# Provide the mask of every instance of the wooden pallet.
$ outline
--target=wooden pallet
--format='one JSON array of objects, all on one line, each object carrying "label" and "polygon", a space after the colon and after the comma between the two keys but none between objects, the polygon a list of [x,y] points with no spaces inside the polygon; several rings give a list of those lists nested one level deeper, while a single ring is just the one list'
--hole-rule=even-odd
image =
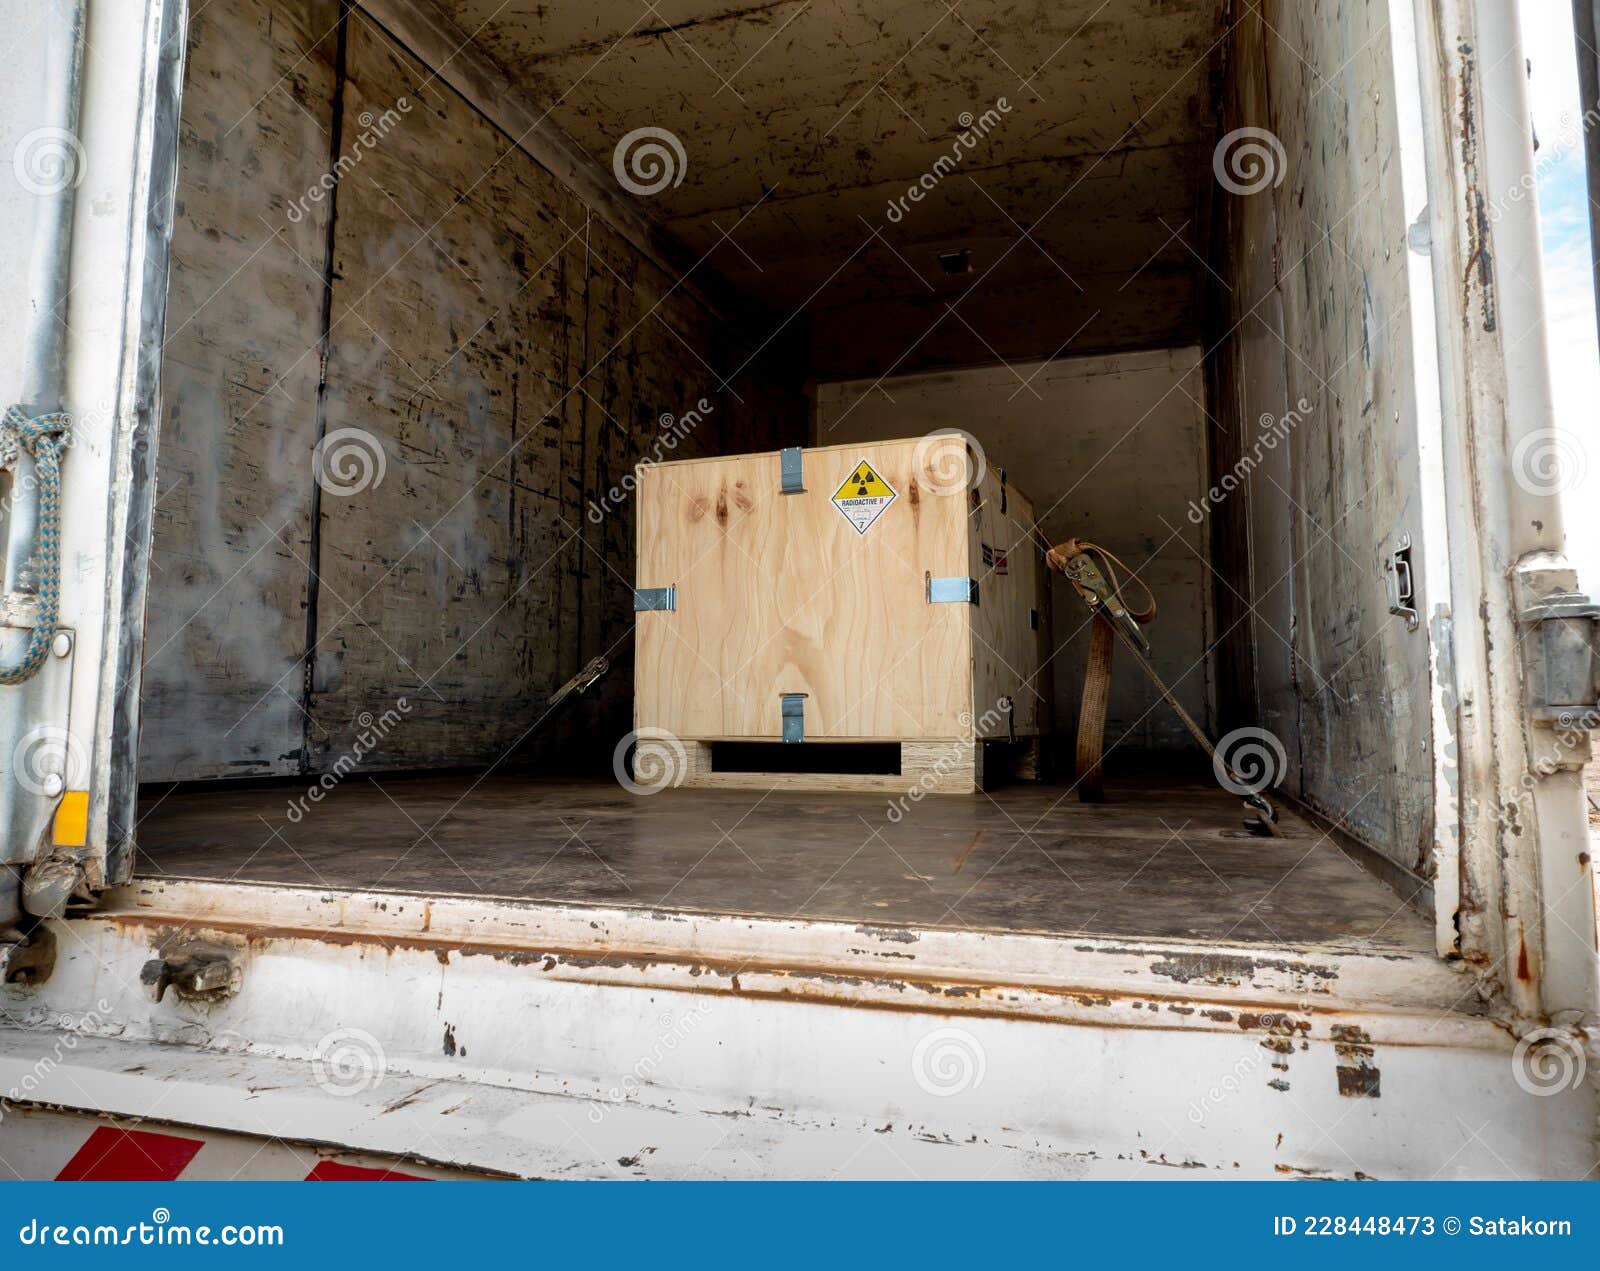
[{"label": "wooden pallet", "polygon": [[634,759],[635,781],[642,786],[723,789],[825,791],[903,795],[915,789],[925,794],[970,794],[1008,779],[1035,780],[1039,777],[1039,739],[1035,737],[1008,743],[961,741],[921,741],[896,743],[899,753],[899,773],[784,771],[778,767],[788,748],[773,746],[774,771],[718,770],[712,741],[653,738],[640,741]]}]

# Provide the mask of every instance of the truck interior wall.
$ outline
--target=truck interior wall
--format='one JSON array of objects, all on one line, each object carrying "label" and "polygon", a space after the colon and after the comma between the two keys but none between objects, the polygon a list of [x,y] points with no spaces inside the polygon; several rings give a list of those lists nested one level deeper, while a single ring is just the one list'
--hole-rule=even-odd
[{"label": "truck interior wall", "polygon": [[[1211,650],[1213,627],[1207,519],[1191,510],[1202,507],[1207,476],[1202,350],[1193,346],[1113,355],[1080,357],[898,377],[884,383],[866,380],[818,384],[814,438],[819,445],[901,438],[944,427],[964,429],[1035,505],[1040,535],[1053,544],[1075,536],[1098,542],[1122,558],[1138,581],[1148,584],[1158,599],[1158,617],[1149,632],[1153,663],[1193,716],[1208,728],[1216,715]],[[1113,678],[1106,728],[1107,744],[1123,752],[1193,749],[1192,740],[1143,675],[1124,657]],[[1052,697],[1057,732],[1071,737],[1077,717],[1087,650],[1087,613],[1064,578],[1052,574],[1053,654],[1043,671],[1043,691]],[[1013,525],[1014,551],[1031,539],[1026,526]]]},{"label": "truck interior wall", "polygon": [[[617,652],[631,628],[633,513],[628,499],[606,496],[663,435],[678,456],[766,449],[802,441],[807,422],[801,363],[781,339],[756,352],[732,324],[642,252],[367,16],[330,0],[244,0],[194,11],[184,103],[146,668],[141,778],[158,780],[319,772],[377,731],[361,762],[370,770],[495,762],[539,716],[545,697],[592,655]],[[619,735],[629,726],[627,675],[606,684],[575,727]]]},{"label": "truck interior wall", "polygon": [[1289,759],[1287,789],[1400,867],[1426,877],[1431,870],[1431,684],[1426,635],[1389,614],[1385,559],[1405,531],[1422,551],[1413,401],[1404,255],[1407,228],[1401,202],[1390,57],[1383,5],[1321,7],[1276,1],[1240,11],[1229,35],[1220,132],[1253,129],[1265,169],[1237,171],[1239,192],[1219,188],[1211,255],[1226,266],[1208,305],[1212,407],[1211,440],[1216,588],[1222,647],[1219,673],[1231,703],[1255,702],[1257,723],[1282,741]]}]

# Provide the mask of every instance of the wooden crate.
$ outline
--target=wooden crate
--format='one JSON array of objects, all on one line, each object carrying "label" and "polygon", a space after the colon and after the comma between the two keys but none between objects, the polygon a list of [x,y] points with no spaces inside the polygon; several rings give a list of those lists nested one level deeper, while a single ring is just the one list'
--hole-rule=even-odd
[{"label": "wooden crate", "polygon": [[[642,736],[670,739],[670,756],[646,766],[672,784],[899,790],[917,782],[946,793],[982,784],[984,741],[1037,742],[1046,705],[1039,674],[1046,637],[1044,569],[1031,503],[953,433],[908,440],[799,450],[800,493],[784,493],[783,451],[646,465],[639,468],[635,727]],[[718,772],[714,742],[784,742],[784,696],[799,695],[804,745],[886,742],[901,745],[899,772],[840,775],[784,772],[799,747],[773,746],[771,771]]]}]

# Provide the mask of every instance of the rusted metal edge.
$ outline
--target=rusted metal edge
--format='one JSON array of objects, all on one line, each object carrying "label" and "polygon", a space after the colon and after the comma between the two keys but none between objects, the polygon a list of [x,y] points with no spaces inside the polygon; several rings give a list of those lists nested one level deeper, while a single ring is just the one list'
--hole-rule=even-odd
[{"label": "rusted metal edge", "polygon": [[79,922],[228,931],[243,939],[288,938],[332,944],[377,942],[444,955],[474,951],[515,958],[557,957],[564,964],[739,967],[741,983],[755,973],[885,982],[925,982],[990,990],[1157,1000],[1202,999],[1224,1006],[1278,1008],[1304,1000],[1320,1012],[1348,1010],[1474,1019],[1480,1017],[1470,980],[1433,955],[1331,946],[1286,947],[869,925],[846,922],[487,899],[181,880],[146,880],[107,893],[102,909]]},{"label": "rusted metal edge", "polygon": [[180,939],[198,939],[241,948],[247,977],[270,973],[270,962],[281,957],[290,965],[379,955],[397,967],[415,961],[408,974],[433,966],[476,972],[478,959],[489,959],[506,972],[572,984],[905,1012],[1111,1028],[1257,1035],[1303,1042],[1334,1042],[1354,1028],[1381,1045],[1510,1050],[1514,1038],[1488,1017],[1432,1009],[1378,1010],[1341,999],[1330,983],[1310,982],[1293,991],[1229,984],[1204,977],[1217,963],[1169,952],[1144,975],[1121,974],[1121,982],[1038,985],[986,982],[878,967],[855,973],[821,966],[779,966],[754,954],[740,961],[514,945],[442,941],[437,936],[402,938],[372,933],[289,930],[241,924],[190,921],[176,927],[167,916],[118,914],[99,920],[114,925],[123,941],[145,938],[154,950]]}]

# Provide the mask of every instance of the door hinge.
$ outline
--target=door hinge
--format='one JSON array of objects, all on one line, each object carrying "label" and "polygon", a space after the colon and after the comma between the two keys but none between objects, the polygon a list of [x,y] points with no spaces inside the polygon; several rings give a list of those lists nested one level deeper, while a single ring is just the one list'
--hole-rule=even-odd
[{"label": "door hinge", "polygon": [[634,592],[634,612],[669,611],[676,611],[676,586],[652,588],[637,588]]},{"label": "door hinge", "polygon": [[1408,631],[1416,631],[1420,622],[1420,614],[1416,607],[1416,591],[1412,560],[1412,543],[1409,533],[1402,531],[1397,537],[1395,549],[1386,557],[1385,568],[1389,599],[1388,613],[1404,618]]},{"label": "door hinge", "polygon": [[1518,618],[1526,627],[1538,629],[1523,641],[1528,661],[1529,716],[1534,726],[1567,730],[1600,730],[1600,659],[1596,655],[1596,645],[1600,638],[1600,605],[1580,591],[1556,591],[1524,609]]}]

